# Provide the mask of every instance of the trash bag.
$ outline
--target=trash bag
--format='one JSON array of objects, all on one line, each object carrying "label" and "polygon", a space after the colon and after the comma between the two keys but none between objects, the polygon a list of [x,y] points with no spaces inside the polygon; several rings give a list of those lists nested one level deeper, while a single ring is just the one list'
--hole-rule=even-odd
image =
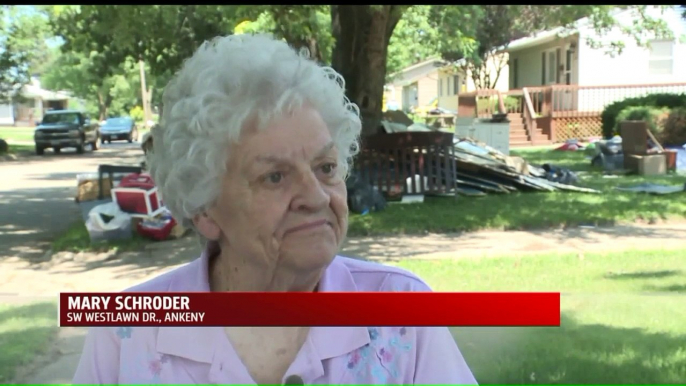
[{"label": "trash bag", "polygon": [[111,202],[99,205],[90,210],[86,223],[86,227],[92,241],[97,241],[121,239],[129,238],[132,236],[131,217],[130,215],[120,210],[116,203]]},{"label": "trash bag", "polygon": [[385,199],[381,193],[370,185],[362,180],[357,174],[352,174],[346,182],[346,187],[348,191],[348,205],[351,212],[359,214],[366,214],[370,212],[374,212],[384,210],[387,204]]},{"label": "trash bag", "polygon": [[559,183],[567,185],[572,185],[578,182],[578,176],[573,172],[567,169],[557,167],[549,164],[545,164],[541,166],[546,172],[545,178],[550,181]]},{"label": "trash bag", "polygon": [[93,227],[103,231],[120,229],[123,223],[131,223],[131,216],[128,214],[120,210],[116,203],[111,202],[106,204],[102,204],[95,207],[90,211],[88,221],[92,223]]}]

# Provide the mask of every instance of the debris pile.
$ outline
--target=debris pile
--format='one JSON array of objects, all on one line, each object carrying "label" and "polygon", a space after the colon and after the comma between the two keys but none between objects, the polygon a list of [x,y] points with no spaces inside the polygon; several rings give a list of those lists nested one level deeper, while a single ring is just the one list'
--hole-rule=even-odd
[{"label": "debris pile", "polygon": [[[474,139],[453,137],[454,153],[448,157],[454,158],[456,165],[456,190],[458,194],[470,196],[482,196],[488,194],[507,194],[515,192],[534,191],[550,192],[561,191],[568,191],[588,193],[601,193],[597,190],[574,186],[578,181],[576,174],[569,170],[548,164],[537,166],[529,164],[520,157],[509,156],[496,149]],[[374,184],[386,178],[386,174],[397,174],[397,170],[420,170],[424,167],[424,179],[436,173],[434,164],[430,161],[423,166],[416,163],[416,159],[411,154],[401,165],[396,165],[397,159],[393,153],[384,162],[376,165],[377,169],[372,170],[374,177],[369,180]],[[380,127],[382,133],[392,135],[409,132],[435,132],[440,131],[425,125],[416,123],[401,111],[389,111],[384,114]],[[574,141],[557,150],[575,151],[583,150],[585,146]],[[438,171],[441,186],[453,185],[445,179],[449,174],[442,175],[443,171]],[[448,156],[444,151],[426,156],[429,160],[442,158]],[[401,142],[406,147],[411,147],[411,136]],[[387,191],[387,182],[377,187],[380,191]],[[394,180],[390,184],[393,188],[399,182]],[[405,192],[414,191],[408,187]],[[415,175],[415,179],[423,177]],[[411,175],[407,180],[412,181]],[[426,146],[422,143],[419,147]]]},{"label": "debris pile", "polygon": [[497,150],[468,138],[455,138],[455,157],[457,164],[457,173],[458,193],[473,196],[484,195],[490,193],[506,194],[519,191],[542,191],[546,192],[563,191],[568,191],[588,193],[601,193],[597,190],[580,187],[572,185],[578,181],[577,176],[571,171],[551,165],[536,166],[529,164],[520,157],[507,156]]},{"label": "debris pile", "polygon": [[[76,201],[80,206],[84,221],[92,242],[108,241],[129,239],[136,233],[147,238],[157,240],[163,240],[182,237],[187,230],[173,219],[169,210],[165,207],[155,184],[150,175],[143,173],[140,168],[124,166],[99,165],[99,173],[89,173],[77,175],[77,192]],[[116,187],[114,181],[116,176],[121,177]]]}]

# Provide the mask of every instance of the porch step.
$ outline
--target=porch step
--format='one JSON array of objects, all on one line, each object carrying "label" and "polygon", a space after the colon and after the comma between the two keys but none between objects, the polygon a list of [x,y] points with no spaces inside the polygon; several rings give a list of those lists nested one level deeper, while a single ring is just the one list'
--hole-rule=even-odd
[{"label": "porch step", "polygon": [[510,141],[510,147],[512,148],[523,147],[527,147],[532,146],[531,142],[527,140],[528,141]]},{"label": "porch step", "polygon": [[511,130],[509,134],[511,135],[509,136],[518,135],[528,135],[528,133],[527,131],[523,129],[518,129],[520,130]]},{"label": "porch step", "polygon": [[509,139],[510,144],[511,143],[524,142],[529,142],[529,137],[525,134],[521,135],[511,135]]},{"label": "porch step", "polygon": [[524,124],[524,120],[520,117],[514,117],[516,118],[512,118],[508,121],[510,121],[510,126],[515,125]]},{"label": "porch step", "polygon": [[511,132],[514,131],[521,130],[525,130],[525,125],[523,124],[513,124],[511,123],[509,128]]}]

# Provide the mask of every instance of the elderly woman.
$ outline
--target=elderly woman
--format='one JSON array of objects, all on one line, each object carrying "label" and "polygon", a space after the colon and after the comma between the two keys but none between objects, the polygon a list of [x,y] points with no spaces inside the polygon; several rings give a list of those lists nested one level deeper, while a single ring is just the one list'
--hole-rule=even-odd
[{"label": "elderly woman", "polygon": [[[164,109],[160,127],[154,128],[154,147],[148,155],[152,174],[168,206],[176,218],[195,229],[206,245],[199,259],[130,290],[137,291],[431,291],[425,283],[407,271],[335,255],[347,232],[348,216],[345,180],[361,128],[358,109],[345,98],[343,78],[331,69],[320,66],[292,50],[286,43],[268,37],[240,35],[218,38],[203,45],[172,80],[164,92]],[[476,383],[447,328],[407,327],[226,327],[99,328],[89,331],[74,383],[123,384],[146,383],[189,384],[470,384]]]}]

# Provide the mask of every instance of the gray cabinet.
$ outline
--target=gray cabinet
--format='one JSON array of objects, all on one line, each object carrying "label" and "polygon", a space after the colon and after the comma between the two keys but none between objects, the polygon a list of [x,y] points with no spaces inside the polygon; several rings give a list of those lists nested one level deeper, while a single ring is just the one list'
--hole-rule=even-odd
[{"label": "gray cabinet", "polygon": [[469,122],[465,121],[460,122],[458,121],[456,125],[455,133],[457,137],[467,137],[483,143],[509,156],[509,122],[499,123],[473,121]]}]

